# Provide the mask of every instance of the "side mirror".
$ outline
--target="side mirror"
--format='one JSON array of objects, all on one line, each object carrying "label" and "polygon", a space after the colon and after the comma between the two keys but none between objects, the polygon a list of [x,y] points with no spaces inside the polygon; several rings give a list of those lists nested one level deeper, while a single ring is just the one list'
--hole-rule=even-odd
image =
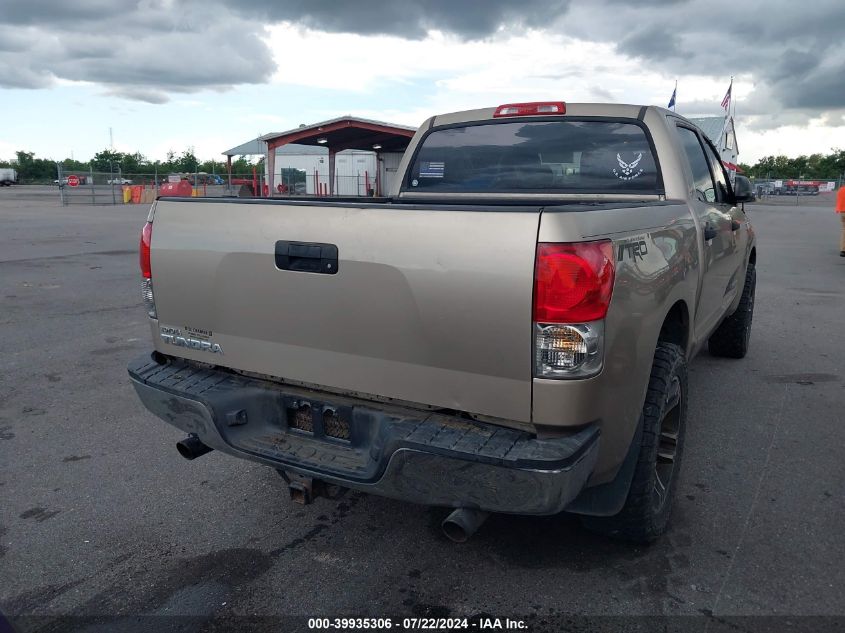
[{"label": "side mirror", "polygon": [[750,202],[756,200],[750,180],[747,177],[737,174],[735,176],[734,186],[735,202],[738,203]]}]

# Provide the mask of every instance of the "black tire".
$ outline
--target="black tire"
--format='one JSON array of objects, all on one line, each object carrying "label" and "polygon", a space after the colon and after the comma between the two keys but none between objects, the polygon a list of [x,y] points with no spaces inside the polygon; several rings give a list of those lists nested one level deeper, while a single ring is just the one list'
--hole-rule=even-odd
[{"label": "black tire", "polygon": [[608,517],[584,516],[581,520],[587,529],[618,539],[640,543],[651,542],[666,531],[682,455],[687,414],[687,367],[684,352],[678,345],[659,341],[656,350],[646,397],[641,415],[642,435],[639,455],[631,485],[624,506],[618,514]]},{"label": "black tire", "polygon": [[748,351],[752,324],[756,283],[756,271],[753,263],[749,263],[747,267],[742,295],[736,311],[724,320],[708,340],[708,348],[711,355],[739,359],[745,357]]}]

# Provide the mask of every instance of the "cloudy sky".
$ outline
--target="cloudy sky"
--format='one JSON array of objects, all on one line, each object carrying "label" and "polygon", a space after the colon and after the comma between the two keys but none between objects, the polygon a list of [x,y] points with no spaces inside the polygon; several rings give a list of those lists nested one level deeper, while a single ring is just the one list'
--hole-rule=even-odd
[{"label": "cloudy sky", "polygon": [[666,105],[678,79],[678,112],[689,116],[722,113],[719,105],[733,74],[741,162],[751,163],[768,154],[796,155],[845,148],[845,1],[825,0],[803,3],[780,0],[457,0],[238,0],[133,0],[0,0],[0,158],[10,158],[19,149],[45,157],[86,159],[109,145],[111,127],[115,149],[160,158],[192,146],[200,158],[210,158],[258,135],[349,114],[416,126],[430,114],[517,101],[550,99]]}]

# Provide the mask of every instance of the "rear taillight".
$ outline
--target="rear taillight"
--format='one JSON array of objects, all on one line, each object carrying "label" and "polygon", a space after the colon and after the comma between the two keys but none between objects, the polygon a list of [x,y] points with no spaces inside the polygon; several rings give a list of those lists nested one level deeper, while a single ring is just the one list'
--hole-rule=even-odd
[{"label": "rear taillight", "polygon": [[141,271],[143,278],[151,279],[150,249],[152,230],[152,222],[147,222],[144,226],[141,234],[139,252],[140,250],[140,265]]},{"label": "rear taillight", "polygon": [[151,254],[150,250],[152,231],[152,222],[147,222],[142,229],[140,241],[139,252],[140,267],[142,276],[142,297],[144,304],[149,316],[153,318],[157,317],[153,293],[151,266]]},{"label": "rear taillight", "polygon": [[610,241],[565,244],[553,243],[542,243],[538,244],[535,275],[534,321],[550,323],[574,323],[592,321],[604,318],[610,301],[614,277],[614,267],[612,245]]},{"label": "rear taillight", "polygon": [[535,376],[547,378],[579,378],[597,374],[602,366],[603,320],[609,307],[614,281],[615,267],[611,241],[602,241],[565,244],[557,243],[542,243],[538,245],[535,274],[533,317],[535,333]]},{"label": "rear taillight", "polygon": [[493,114],[493,118],[517,116],[540,115],[563,115],[566,111],[566,106],[564,102],[532,102],[528,103],[522,103],[506,104],[498,106]]}]

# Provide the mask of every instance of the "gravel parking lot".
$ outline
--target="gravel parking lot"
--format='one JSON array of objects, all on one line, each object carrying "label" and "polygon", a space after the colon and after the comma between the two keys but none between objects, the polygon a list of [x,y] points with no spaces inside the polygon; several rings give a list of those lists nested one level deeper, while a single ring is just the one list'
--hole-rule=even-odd
[{"label": "gravel parking lot", "polygon": [[[190,463],[178,456],[174,444],[183,434],[145,412],[125,375],[126,361],[148,348],[149,329],[140,302],[137,243],[147,206],[58,206],[55,188],[0,188],[0,610],[23,630],[212,630],[223,616],[497,616],[523,619],[530,631],[559,630],[576,616],[699,615],[689,622],[720,623],[727,616],[845,616],[845,320],[845,259],[838,257],[837,222],[829,195],[800,200],[800,205],[759,202],[748,207],[759,239],[757,300],[750,355],[742,362],[713,358],[703,352],[691,365],[690,423],[671,532],[651,547],[633,547],[589,534],[574,517],[532,518],[493,516],[467,545],[453,545],[438,530],[445,511],[354,493],[300,507],[288,501],[285,484],[273,470],[215,453]],[[277,631],[305,627],[303,619],[260,621]],[[821,619],[812,627],[843,626],[845,619]],[[155,620],[135,619],[138,614],[194,617]],[[49,616],[92,617],[61,621]]]}]

